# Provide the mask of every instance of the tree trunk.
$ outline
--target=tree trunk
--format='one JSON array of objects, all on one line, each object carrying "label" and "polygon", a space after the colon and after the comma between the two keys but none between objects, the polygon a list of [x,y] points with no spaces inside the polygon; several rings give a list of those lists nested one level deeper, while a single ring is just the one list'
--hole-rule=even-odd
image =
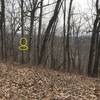
[{"label": "tree trunk", "polygon": [[67,42],[66,46],[68,59],[68,67],[67,65],[68,69],[68,73],[70,70],[71,61],[70,58],[70,49],[69,42],[70,30],[70,24],[71,16],[71,12],[73,0],[70,0],[69,11],[68,15],[68,19],[67,26],[68,24],[67,29]]},{"label": "tree trunk", "polygon": [[54,24],[57,19],[59,12],[60,9],[62,4],[62,0],[58,0],[55,8],[54,13],[50,21],[49,22],[49,23],[45,32],[45,37],[44,35],[43,43],[41,47],[40,55],[39,60],[39,64],[41,64],[43,59],[44,59],[44,56],[46,48],[46,44],[48,40],[50,33],[51,28],[52,30],[53,22]]},{"label": "tree trunk", "polygon": [[63,36],[64,34],[63,41],[63,68],[65,71],[66,67],[66,0],[64,0],[64,10],[63,23]]},{"label": "tree trunk", "polygon": [[93,70],[92,76],[94,77],[98,77],[98,73],[99,65],[100,53],[100,38],[99,34],[100,26],[100,21],[97,29],[97,39],[96,46],[97,44],[96,49],[95,60]]},{"label": "tree trunk", "polygon": [[38,35],[37,40],[37,66],[39,64],[39,60],[40,52],[40,40],[41,30],[42,22],[42,18],[43,6],[43,0],[41,0],[40,12],[39,23]]},{"label": "tree trunk", "polygon": [[[23,39],[24,35],[24,15],[23,12],[24,14],[23,7],[23,0],[21,0],[21,36]],[[24,52],[22,50],[21,57],[21,63],[24,64]]]},{"label": "tree trunk", "polygon": [[[35,1],[33,0],[33,7],[31,13],[30,22],[30,26],[29,39],[29,48],[28,59],[30,63],[31,57],[31,53],[32,43],[33,31],[34,21],[36,9],[38,0]],[[35,49],[35,48],[34,47],[34,49]]]},{"label": "tree trunk", "polygon": [[88,66],[88,76],[92,76],[92,73],[93,69],[92,71],[94,63],[95,51],[96,39],[97,31],[97,27],[99,19],[98,10],[98,0],[96,0],[96,13],[97,13],[95,21],[93,27],[92,35],[90,47],[89,57]]}]

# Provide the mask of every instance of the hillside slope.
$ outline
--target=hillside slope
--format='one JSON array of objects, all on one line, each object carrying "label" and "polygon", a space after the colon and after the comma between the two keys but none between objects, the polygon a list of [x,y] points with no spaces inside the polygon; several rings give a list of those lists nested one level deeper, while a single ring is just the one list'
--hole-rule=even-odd
[{"label": "hillside slope", "polygon": [[8,64],[8,65],[1,63],[0,66],[0,100],[99,100],[100,97],[99,92],[100,94],[99,87],[99,80],[97,79],[88,78],[88,77],[71,74],[63,73],[55,71],[44,69],[30,68],[24,67],[26,66],[21,66],[15,65]]}]

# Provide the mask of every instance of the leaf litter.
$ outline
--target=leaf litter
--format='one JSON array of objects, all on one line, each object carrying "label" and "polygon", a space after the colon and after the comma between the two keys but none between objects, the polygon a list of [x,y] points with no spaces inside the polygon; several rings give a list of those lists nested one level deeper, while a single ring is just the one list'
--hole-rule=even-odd
[{"label": "leaf litter", "polygon": [[0,66],[0,100],[100,100],[100,80],[98,79],[93,78],[89,78],[85,76],[72,74],[64,73],[51,70],[47,69],[37,68],[36,67],[32,68],[28,68],[28,64],[27,67],[22,67],[22,65],[20,69],[20,66],[16,64],[7,64],[1,63]]}]

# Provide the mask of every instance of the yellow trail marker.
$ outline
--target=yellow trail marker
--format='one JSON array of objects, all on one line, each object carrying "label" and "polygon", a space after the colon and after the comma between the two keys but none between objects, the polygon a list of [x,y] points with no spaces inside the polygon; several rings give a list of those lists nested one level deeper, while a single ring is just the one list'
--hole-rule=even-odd
[{"label": "yellow trail marker", "polygon": [[27,39],[24,37],[23,36],[20,40],[20,44],[19,49],[21,51],[27,51],[29,49],[28,46]]}]

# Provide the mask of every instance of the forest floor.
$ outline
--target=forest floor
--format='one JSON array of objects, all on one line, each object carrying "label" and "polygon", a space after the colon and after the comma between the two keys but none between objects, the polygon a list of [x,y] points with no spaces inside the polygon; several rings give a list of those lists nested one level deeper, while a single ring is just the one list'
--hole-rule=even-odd
[{"label": "forest floor", "polygon": [[0,63],[0,100],[100,100],[100,88],[99,83],[100,85],[100,80],[98,79],[93,78],[89,78],[85,76],[79,75],[71,74],[60,72],[54,71],[47,69],[28,68],[24,66],[21,66],[17,65]]}]

